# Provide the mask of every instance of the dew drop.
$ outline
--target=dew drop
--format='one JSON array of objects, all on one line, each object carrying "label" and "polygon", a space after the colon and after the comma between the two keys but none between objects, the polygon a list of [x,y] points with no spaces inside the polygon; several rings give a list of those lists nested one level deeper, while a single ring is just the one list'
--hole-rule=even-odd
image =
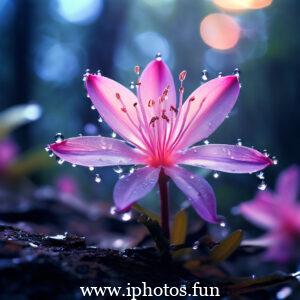
[{"label": "dew drop", "polygon": [[95,110],[96,109],[94,105],[92,105],[91,108],[91,110]]},{"label": "dew drop", "polygon": [[95,177],[95,181],[96,183],[100,183],[102,180],[99,174],[96,174]]},{"label": "dew drop", "polygon": [[129,170],[130,175],[131,174],[135,172],[135,167],[131,167]]},{"label": "dew drop", "polygon": [[159,51],[155,56],[155,58],[157,61],[161,61],[162,59],[162,55]]},{"label": "dew drop", "polygon": [[257,188],[262,191],[266,190],[267,186],[267,184],[263,181],[261,181],[261,182],[258,186]]},{"label": "dew drop", "polygon": [[64,162],[64,160],[58,157],[56,157],[56,160],[59,165],[62,165]]},{"label": "dew drop", "polygon": [[194,179],[196,177],[194,175],[190,175],[190,179]]},{"label": "dew drop", "polygon": [[72,164],[72,166],[74,169],[77,165],[76,164]]},{"label": "dew drop", "polygon": [[60,143],[64,140],[64,136],[60,133],[57,133],[55,136],[55,143]]},{"label": "dew drop", "polygon": [[97,71],[97,75],[100,76],[101,74],[101,70],[99,68]]},{"label": "dew drop", "polygon": [[102,117],[99,117],[98,119],[98,123],[103,123],[103,121]]},{"label": "dew drop", "polygon": [[204,142],[205,145],[208,145],[209,143],[208,139],[207,141],[206,139]]},{"label": "dew drop", "polygon": [[269,157],[269,154],[265,148],[263,151],[263,154],[267,157]]},{"label": "dew drop", "polygon": [[278,164],[278,160],[275,155],[274,157],[273,155],[272,160],[273,164],[276,165]]},{"label": "dew drop", "polygon": [[219,173],[218,172],[214,172],[213,175],[213,176],[215,179],[219,178]]},{"label": "dew drop", "polygon": [[132,213],[131,212],[127,212],[123,214],[122,213],[121,220],[126,222],[131,220],[132,218]]},{"label": "dew drop", "polygon": [[50,149],[48,152],[48,156],[51,157],[55,156],[54,155],[54,154]]},{"label": "dew drop", "polygon": [[110,214],[112,215],[116,215],[116,207],[114,206],[113,205],[110,209]]},{"label": "dew drop", "polygon": [[130,83],[130,89],[134,89],[135,87],[135,85],[133,81]]},{"label": "dew drop", "polygon": [[203,81],[207,81],[208,79],[208,74],[207,70],[203,70],[202,73],[201,80]]},{"label": "dew drop", "polygon": [[233,73],[234,73],[235,76],[239,77],[241,73],[239,69],[237,68],[235,68]]},{"label": "dew drop", "polygon": [[119,166],[118,166],[114,168],[113,167],[113,171],[118,174],[119,174],[123,173],[123,169]]},{"label": "dew drop", "polygon": [[116,138],[117,134],[114,132],[112,132],[111,135],[112,138]]},{"label": "dew drop", "polygon": [[222,77],[223,75],[223,73],[221,72],[218,73],[218,78]]},{"label": "dew drop", "polygon": [[220,227],[225,228],[227,225],[226,220],[224,216],[219,216],[218,219],[219,223],[218,223]]},{"label": "dew drop", "polygon": [[235,145],[242,146],[242,141],[239,137],[239,139],[237,139],[237,144]]},{"label": "dew drop", "polygon": [[90,171],[94,171],[94,167],[92,166],[90,166],[89,169]]},{"label": "dew drop", "polygon": [[259,172],[256,176],[258,176],[256,177],[262,180],[266,179],[265,178],[264,173],[263,172]]}]

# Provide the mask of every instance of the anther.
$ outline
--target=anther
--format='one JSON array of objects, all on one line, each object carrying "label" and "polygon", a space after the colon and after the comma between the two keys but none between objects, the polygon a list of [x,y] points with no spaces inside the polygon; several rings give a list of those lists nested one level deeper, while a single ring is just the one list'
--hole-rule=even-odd
[{"label": "anther", "polygon": [[126,107],[122,107],[121,109],[125,114],[127,111]]},{"label": "anther", "polygon": [[195,100],[195,96],[193,96],[188,100],[191,102],[193,102]]},{"label": "anther", "polygon": [[174,111],[177,115],[178,112],[178,109],[171,105],[170,107],[170,111]]},{"label": "anther", "polygon": [[154,127],[155,121],[159,119],[159,117],[155,116],[151,118],[149,125],[153,125],[151,126]]},{"label": "anther", "polygon": [[185,80],[187,73],[184,69],[183,71],[181,71],[179,75],[179,79],[181,82]]},{"label": "anther", "polygon": [[117,99],[120,100],[121,100],[121,97],[119,93],[117,93],[115,94]]},{"label": "anther", "polygon": [[135,107],[139,104],[136,102],[132,105]]},{"label": "anther", "polygon": [[153,107],[155,105],[155,101],[152,99],[151,98],[148,102],[148,107]]},{"label": "anther", "polygon": [[138,76],[140,73],[140,66],[138,65],[136,65],[134,69],[135,72]]},{"label": "anther", "polygon": [[163,110],[162,113],[161,117],[163,118],[161,119],[167,120],[165,121],[169,122],[169,118],[168,117],[165,113],[165,110]]}]

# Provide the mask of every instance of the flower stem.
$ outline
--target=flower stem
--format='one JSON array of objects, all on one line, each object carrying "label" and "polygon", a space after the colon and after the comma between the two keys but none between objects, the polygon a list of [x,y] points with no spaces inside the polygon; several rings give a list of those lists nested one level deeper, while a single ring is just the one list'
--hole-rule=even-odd
[{"label": "flower stem", "polygon": [[162,229],[168,240],[170,236],[169,223],[169,205],[168,192],[169,186],[168,188],[169,177],[165,174],[163,170],[161,170],[158,182],[159,184],[160,193],[161,207],[161,223]]}]

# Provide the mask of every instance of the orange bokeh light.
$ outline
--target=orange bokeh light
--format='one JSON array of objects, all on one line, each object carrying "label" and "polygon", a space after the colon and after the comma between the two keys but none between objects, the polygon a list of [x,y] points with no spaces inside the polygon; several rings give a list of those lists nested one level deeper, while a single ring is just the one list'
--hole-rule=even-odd
[{"label": "orange bokeh light", "polygon": [[213,0],[214,4],[224,9],[231,10],[239,10],[256,9],[260,9],[268,6],[271,5],[271,4],[273,0]]},{"label": "orange bokeh light", "polygon": [[238,42],[240,37],[241,31],[239,24],[236,22],[234,18],[222,13],[215,13],[209,15],[204,18],[200,24],[200,33],[201,37],[206,44],[211,47],[220,50],[226,50],[235,47]]}]

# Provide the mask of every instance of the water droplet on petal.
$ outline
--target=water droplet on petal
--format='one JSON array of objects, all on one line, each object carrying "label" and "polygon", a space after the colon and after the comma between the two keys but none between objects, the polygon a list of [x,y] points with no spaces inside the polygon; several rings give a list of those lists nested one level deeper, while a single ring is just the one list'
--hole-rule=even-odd
[{"label": "water droplet on petal", "polygon": [[264,178],[265,180],[264,173],[262,171],[260,172],[256,175],[259,179],[263,180]]},{"label": "water droplet on petal", "polygon": [[204,142],[205,145],[208,145],[209,143],[208,139],[207,141],[206,139]]},{"label": "water droplet on petal", "polygon": [[55,156],[54,155],[54,154],[50,149],[48,152],[48,156],[51,157]]},{"label": "water droplet on petal", "polygon": [[155,56],[155,58],[157,61],[161,61],[162,59],[162,55],[159,51]]},{"label": "water droplet on petal", "polygon": [[58,157],[56,157],[56,160],[59,165],[62,165],[64,162],[64,160]]},{"label": "water droplet on petal", "polygon": [[258,186],[257,188],[262,191],[266,190],[267,186],[267,184],[263,181],[261,181],[261,182]]},{"label": "water droplet on petal", "polygon": [[135,87],[135,85],[133,81],[130,83],[130,89],[134,89]]},{"label": "water droplet on petal", "polygon": [[242,141],[239,137],[239,139],[237,139],[237,144],[235,145],[242,146]]},{"label": "water droplet on petal", "polygon": [[207,81],[208,79],[208,74],[207,70],[203,70],[202,73],[201,80],[203,81]]},{"label": "water droplet on petal", "polygon": [[225,228],[227,226],[226,219],[224,216],[219,216],[218,218],[218,222],[220,223],[218,223],[220,227]]},{"label": "water droplet on petal", "polygon": [[122,213],[121,220],[126,222],[131,220],[132,218],[132,213],[131,212],[127,212],[123,214]]},{"label": "water droplet on petal", "polygon": [[116,215],[116,207],[114,206],[113,205],[110,209],[110,214],[112,215]]},{"label": "water droplet on petal", "polygon": [[77,165],[76,164],[72,164],[72,166],[74,169]]},{"label": "water droplet on petal", "polygon": [[278,300],[282,300],[285,299],[291,295],[293,291],[291,287],[287,286],[282,288],[276,293],[276,297]]},{"label": "water droplet on petal", "polygon": [[129,170],[130,175],[131,174],[135,172],[135,167],[131,167]]},{"label": "water droplet on petal", "polygon": [[278,160],[275,155],[274,157],[273,155],[272,160],[273,164],[276,165],[278,164]]},{"label": "water droplet on petal", "polygon": [[112,138],[116,138],[117,134],[114,132],[112,132],[111,135]]},{"label": "water droplet on petal", "polygon": [[219,173],[218,172],[214,172],[213,175],[213,176],[215,179],[219,178]]},{"label": "water droplet on petal", "polygon": [[113,167],[113,171],[118,174],[124,173],[123,172],[123,171],[122,167],[118,166],[114,168]]},{"label": "water droplet on petal", "polygon": [[96,109],[94,105],[92,105],[91,108],[93,110],[95,110]]},{"label": "water droplet on petal", "polygon": [[92,166],[90,166],[89,169],[90,171],[94,171],[94,167]]},{"label": "water droplet on petal", "polygon": [[219,72],[218,75],[219,78],[223,76],[223,73],[221,72]]},{"label": "water droplet on petal", "polygon": [[263,151],[263,154],[267,157],[269,157],[269,154],[265,148]]},{"label": "water droplet on petal", "polygon": [[99,117],[98,119],[98,123],[103,123],[103,121],[102,117]]},{"label": "water droplet on petal", "polygon": [[64,136],[60,133],[57,133],[55,136],[55,143],[60,143],[64,140]]},{"label": "water droplet on petal", "polygon": [[101,74],[101,70],[98,69],[97,71],[97,75],[100,76]]},{"label": "water droplet on petal", "polygon": [[95,181],[96,183],[100,183],[102,180],[99,174],[96,174],[95,177]]},{"label": "water droplet on petal", "polygon": [[241,72],[240,71],[238,68],[235,68],[233,73],[234,73],[235,76],[239,77]]}]

